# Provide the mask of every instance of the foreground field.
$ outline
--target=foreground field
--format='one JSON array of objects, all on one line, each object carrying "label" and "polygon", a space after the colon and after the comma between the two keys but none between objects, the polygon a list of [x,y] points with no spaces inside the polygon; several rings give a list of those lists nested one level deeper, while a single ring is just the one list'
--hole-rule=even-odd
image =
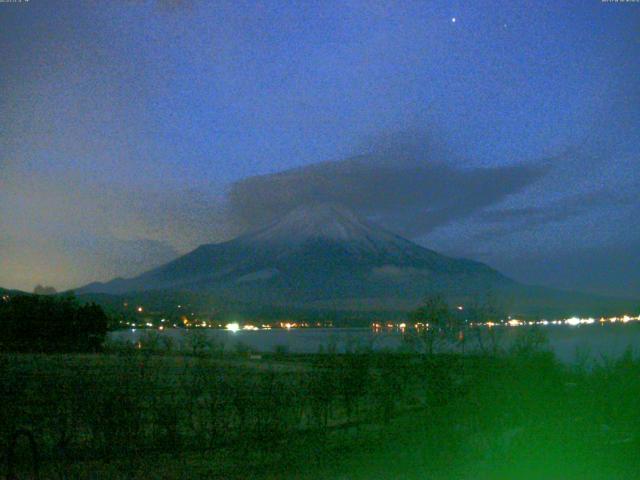
[{"label": "foreground field", "polygon": [[372,479],[496,479],[511,478],[614,479],[639,478],[640,416],[636,403],[640,395],[640,362],[628,355],[590,369],[562,366],[537,342],[523,341],[507,352],[462,357],[458,355],[421,355],[361,352],[299,356],[281,354],[258,358],[245,354],[222,355],[173,353],[160,355],[144,348],[97,355],[4,355],[0,357],[1,433],[7,440],[19,428],[33,435],[35,453],[24,436],[18,441],[10,467],[24,478],[34,477],[36,467],[41,478],[145,478]]}]

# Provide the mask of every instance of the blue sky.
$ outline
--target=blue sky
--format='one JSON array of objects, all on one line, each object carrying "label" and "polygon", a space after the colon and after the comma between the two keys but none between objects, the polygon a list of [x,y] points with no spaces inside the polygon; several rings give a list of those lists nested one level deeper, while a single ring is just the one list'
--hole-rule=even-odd
[{"label": "blue sky", "polygon": [[[274,215],[307,198],[305,188],[317,187],[317,176],[334,178],[320,185],[330,201],[337,190],[361,193],[338,198],[361,213],[438,251],[485,261],[513,277],[533,283],[623,295],[640,295],[640,230],[636,224],[640,208],[636,192],[640,173],[640,4],[588,2],[406,2],[394,1],[252,2],[156,1],[68,2],[32,0],[20,4],[0,4],[0,112],[3,119],[0,144],[0,285],[30,289],[38,282],[64,288],[117,275],[129,275],[204,243],[224,240],[267,219],[256,208],[268,201]],[[370,185],[371,180],[392,177],[394,189]],[[297,184],[281,195],[282,175]],[[349,158],[361,156],[357,168]]]}]

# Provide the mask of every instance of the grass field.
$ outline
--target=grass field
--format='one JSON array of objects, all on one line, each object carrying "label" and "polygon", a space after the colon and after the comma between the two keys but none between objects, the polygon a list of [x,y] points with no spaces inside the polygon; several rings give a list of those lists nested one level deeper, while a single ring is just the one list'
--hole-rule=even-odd
[{"label": "grass field", "polygon": [[[63,355],[5,354],[0,356],[1,434],[7,440],[19,428],[31,433],[35,442],[40,478],[127,478],[388,479],[613,479],[640,478],[640,408],[640,362],[630,355],[589,368],[561,366],[539,343],[523,344],[508,352],[478,355],[416,355],[360,351],[339,355],[269,355],[253,359],[245,354],[220,355],[129,349],[94,355]],[[34,463],[30,446],[23,435],[17,443],[12,465],[22,478],[33,478]]]}]

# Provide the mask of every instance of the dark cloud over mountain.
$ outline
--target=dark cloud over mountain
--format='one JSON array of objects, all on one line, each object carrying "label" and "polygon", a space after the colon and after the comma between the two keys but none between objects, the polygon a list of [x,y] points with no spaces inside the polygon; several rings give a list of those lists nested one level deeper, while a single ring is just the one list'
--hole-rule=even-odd
[{"label": "dark cloud over mountain", "polygon": [[508,227],[510,232],[516,227],[530,228],[536,225],[543,225],[549,223],[562,222],[579,215],[589,213],[602,208],[618,208],[632,206],[636,201],[630,192],[621,193],[611,189],[602,189],[600,190],[570,195],[542,206],[531,206],[512,208],[501,208],[486,210],[479,215],[480,220],[490,225],[493,229],[491,234],[498,235],[501,227]]},{"label": "dark cloud over mountain", "polygon": [[328,201],[343,204],[402,234],[413,237],[427,234],[435,228],[469,216],[501,201],[508,196],[522,191],[542,177],[549,169],[544,165],[523,164],[495,167],[460,168],[444,163],[431,163],[410,158],[395,159],[374,155],[365,155],[342,161],[322,163],[275,174],[248,178],[234,184],[230,190],[229,207],[230,215],[248,228],[269,222],[299,205]]}]

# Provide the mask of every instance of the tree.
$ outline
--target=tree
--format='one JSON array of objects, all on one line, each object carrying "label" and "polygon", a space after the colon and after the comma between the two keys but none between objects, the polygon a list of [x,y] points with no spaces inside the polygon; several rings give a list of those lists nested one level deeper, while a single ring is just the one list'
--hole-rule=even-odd
[{"label": "tree", "polygon": [[[499,328],[494,328],[491,324],[497,324],[506,317],[506,309],[499,301],[496,295],[489,289],[481,300],[475,298],[466,309],[468,319],[473,325],[473,331],[475,331],[479,349],[484,352],[488,349],[485,344],[485,338],[488,342],[492,353],[495,354],[500,350],[500,344],[504,330]],[[486,336],[482,334],[486,331]],[[484,328],[488,326],[488,329]]]},{"label": "tree", "polygon": [[44,286],[40,284],[39,284],[34,287],[34,292],[32,293],[39,295],[55,295],[57,292],[55,288],[51,286]]},{"label": "tree", "polygon": [[106,335],[108,319],[102,308],[94,304],[80,305],[73,296],[58,296],[18,295],[11,297],[6,301],[0,303],[0,348],[4,350],[19,351],[95,351],[100,349]]},{"label": "tree", "polygon": [[456,319],[452,314],[448,304],[442,295],[437,294],[427,296],[421,306],[409,314],[409,321],[417,326],[417,338],[423,345],[425,352],[433,355],[435,343],[438,338],[449,338],[458,333],[458,327]]}]

